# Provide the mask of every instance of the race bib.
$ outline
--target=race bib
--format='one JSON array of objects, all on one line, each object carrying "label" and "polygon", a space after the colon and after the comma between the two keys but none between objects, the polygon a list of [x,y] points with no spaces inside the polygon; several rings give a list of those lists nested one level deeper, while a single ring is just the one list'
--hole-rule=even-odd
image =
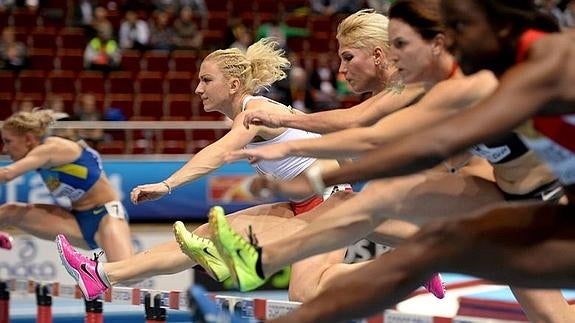
[{"label": "race bib", "polygon": [[108,214],[114,218],[122,219],[125,220],[126,218],[126,211],[123,205],[120,201],[112,201],[105,204],[104,205],[105,208]]}]

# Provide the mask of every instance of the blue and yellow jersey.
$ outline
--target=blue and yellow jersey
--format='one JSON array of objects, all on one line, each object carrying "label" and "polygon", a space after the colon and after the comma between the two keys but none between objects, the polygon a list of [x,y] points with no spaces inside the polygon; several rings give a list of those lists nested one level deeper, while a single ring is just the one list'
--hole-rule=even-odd
[{"label": "blue and yellow jersey", "polygon": [[84,196],[84,195],[97,181],[100,177],[103,171],[101,157],[96,151],[83,145],[82,153],[78,159],[71,163],[46,169],[37,169],[52,196],[56,198],[67,197],[72,201],[76,201]]}]

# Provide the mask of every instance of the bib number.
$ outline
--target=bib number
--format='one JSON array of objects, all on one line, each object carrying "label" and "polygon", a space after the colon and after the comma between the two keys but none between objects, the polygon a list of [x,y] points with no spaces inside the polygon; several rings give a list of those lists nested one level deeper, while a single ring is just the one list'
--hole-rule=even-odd
[{"label": "bib number", "polygon": [[114,218],[122,219],[125,220],[126,218],[126,211],[123,205],[120,201],[112,201],[105,204],[104,205],[106,210],[108,214]]}]

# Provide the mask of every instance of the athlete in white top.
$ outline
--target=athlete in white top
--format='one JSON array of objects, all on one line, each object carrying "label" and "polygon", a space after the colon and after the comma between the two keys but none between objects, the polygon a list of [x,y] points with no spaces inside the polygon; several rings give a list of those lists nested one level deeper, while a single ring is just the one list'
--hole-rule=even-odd
[{"label": "athlete in white top", "polygon": [[[207,56],[201,64],[199,75],[200,81],[195,92],[201,97],[205,111],[218,111],[235,121],[227,134],[192,157],[185,165],[161,182],[137,186],[131,193],[133,203],[156,200],[170,193],[178,187],[207,175],[224,164],[224,153],[250,145],[262,145],[272,142],[319,136],[313,133],[285,128],[274,129],[263,126],[244,128],[243,122],[246,109],[276,109],[291,113],[289,107],[263,97],[252,97],[254,93],[285,77],[284,69],[289,66],[289,62],[276,47],[277,43],[266,38],[254,44],[244,53],[236,49],[218,50]],[[58,236],[57,241],[62,261],[67,270],[77,281],[85,297],[92,300],[112,285],[129,280],[140,279],[160,274],[171,274],[199,264],[215,279],[222,281],[231,275],[212,242],[208,239],[209,231],[206,224],[189,233],[179,221],[175,226],[178,240],[166,243],[122,261],[103,263],[88,259],[74,250],[64,236]],[[350,194],[343,192],[334,195],[324,203],[322,197],[315,196],[302,200],[259,205],[228,216],[236,229],[242,232],[251,231],[267,241],[278,239],[300,228],[317,215],[330,208]],[[309,259],[292,266],[290,288],[291,299],[300,300],[319,278],[325,269],[334,263],[341,263],[344,257],[344,249]],[[328,169],[339,168],[338,161],[303,157],[289,157],[280,161],[260,163],[255,169],[278,178],[296,178],[302,175],[308,167],[317,166]],[[301,212],[300,221],[287,227],[281,224]]]}]

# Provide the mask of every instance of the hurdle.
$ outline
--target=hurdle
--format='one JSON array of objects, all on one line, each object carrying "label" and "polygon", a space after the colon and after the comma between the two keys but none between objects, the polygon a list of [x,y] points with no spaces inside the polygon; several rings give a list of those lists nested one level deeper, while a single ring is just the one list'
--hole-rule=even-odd
[{"label": "hurdle", "polygon": [[[102,323],[105,316],[104,310],[107,303],[140,306],[144,307],[143,320],[147,323],[156,323],[169,322],[166,309],[190,312],[190,297],[188,291],[168,291],[127,287],[112,287],[94,301],[85,301],[86,307],[85,323]],[[24,294],[35,294],[37,298],[38,313],[42,313],[44,322],[37,319],[37,323],[51,323],[49,316],[52,297],[84,299],[78,286],[74,284],[63,284],[56,282],[40,282],[32,280],[11,279],[0,282],[0,323],[10,322],[9,314],[10,292]],[[223,312],[233,313],[241,318],[254,323],[272,319],[282,316],[299,307],[302,303],[251,297],[219,295],[212,292],[207,292],[207,296],[211,298],[217,307]],[[438,317],[419,314],[404,313],[393,310],[386,310],[368,318],[350,321],[356,323],[398,323],[402,322],[441,323],[510,323],[515,321],[459,316],[451,318],[447,317]]]}]

